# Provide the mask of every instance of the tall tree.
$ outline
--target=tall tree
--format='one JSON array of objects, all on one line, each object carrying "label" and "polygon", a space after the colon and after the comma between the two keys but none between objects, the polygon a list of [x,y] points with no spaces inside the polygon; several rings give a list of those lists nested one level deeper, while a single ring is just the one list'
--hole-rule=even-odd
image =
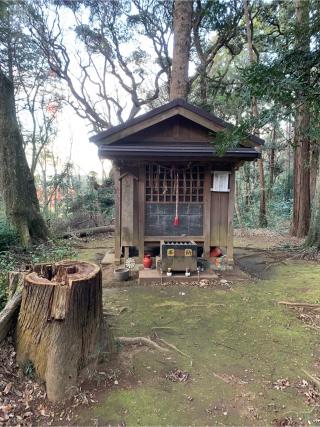
[{"label": "tall tree", "polygon": [[[310,139],[309,135],[310,121],[310,112],[308,102],[305,98],[303,87],[297,93],[296,104],[294,146],[295,150],[294,165],[294,196],[293,209],[292,234],[298,237],[305,237],[309,231],[310,211]],[[295,5],[296,26],[295,39],[296,50],[301,62],[308,56],[310,48],[309,15],[309,0],[296,0]],[[304,83],[308,86],[310,78],[310,71],[308,67],[297,66],[297,71],[299,75],[298,77],[303,86]]]},{"label": "tall tree", "polygon": [[189,61],[191,38],[192,18],[193,0],[176,0],[174,3],[173,28],[174,37],[173,48],[172,70],[171,72],[170,99],[172,100],[176,98],[182,98],[186,99],[188,90],[188,79]]},{"label": "tall tree", "polygon": [[315,247],[320,252],[320,169],[319,167],[314,197],[313,201],[313,205],[311,218],[310,225],[306,241],[306,246]]},{"label": "tall tree", "polygon": [[13,79],[14,73],[15,49],[12,43],[11,21],[8,9],[10,6],[2,3],[0,19],[4,25],[1,27],[2,52],[0,65],[0,190],[3,196],[7,216],[17,230],[23,245],[28,246],[34,241],[47,239],[48,231],[46,225],[40,213],[34,180],[29,168],[23,146],[23,140],[17,119],[15,102],[14,85]]},{"label": "tall tree", "polygon": [[23,146],[23,139],[18,125],[15,108],[14,91],[14,87],[12,82],[0,69],[0,190],[4,199],[6,214],[17,230],[23,246],[27,247],[34,241],[46,239],[48,234],[46,225],[40,213],[34,180],[29,168]]},{"label": "tall tree", "polygon": [[[260,199],[259,212],[259,223],[260,227],[267,227],[266,204],[266,193],[265,186],[264,165],[262,156],[258,160],[259,174]],[[249,61],[252,66],[256,61],[253,46],[253,24],[252,20],[250,16],[249,4],[248,0],[244,0],[244,12],[246,25]],[[259,115],[258,110],[258,105],[256,97],[252,96],[251,102],[252,110],[252,114],[253,118],[257,120]],[[259,130],[255,127],[254,134],[259,135]]]}]

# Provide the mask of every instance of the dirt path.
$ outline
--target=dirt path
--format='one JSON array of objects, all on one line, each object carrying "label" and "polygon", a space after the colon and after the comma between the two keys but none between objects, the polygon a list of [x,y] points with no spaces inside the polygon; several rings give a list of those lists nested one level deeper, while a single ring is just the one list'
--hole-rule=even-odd
[{"label": "dirt path", "polygon": [[[249,273],[265,280],[251,279],[234,280],[231,289],[207,289],[179,287],[141,287],[129,285],[125,287],[104,289],[104,301],[116,336],[159,336],[174,345],[188,356],[183,356],[176,352],[162,353],[143,347],[133,347],[119,348],[119,355],[109,368],[107,388],[98,394],[97,403],[79,412],[75,423],[79,425],[298,425],[320,424],[320,414],[316,406],[320,401],[317,393],[306,376],[304,370],[317,374],[320,359],[318,331],[308,328],[297,318],[295,313],[276,303],[280,300],[303,301],[314,302],[319,301],[320,266],[312,263],[286,260],[283,252],[238,249],[236,253],[237,263]],[[188,374],[188,380],[183,382],[169,380],[176,377],[177,369]]]}]

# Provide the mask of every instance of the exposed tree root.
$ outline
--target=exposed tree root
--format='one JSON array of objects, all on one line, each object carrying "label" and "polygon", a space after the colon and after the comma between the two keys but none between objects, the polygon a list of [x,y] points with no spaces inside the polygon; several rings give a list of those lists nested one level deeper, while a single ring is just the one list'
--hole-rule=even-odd
[{"label": "exposed tree root", "polygon": [[315,247],[311,247],[302,246],[298,247],[293,247],[290,251],[295,252],[292,257],[292,259],[301,259],[311,261],[320,261],[320,252],[319,248]]},{"label": "exposed tree root", "polygon": [[144,345],[152,348],[162,352],[168,352],[169,350],[170,349],[175,351],[185,357],[190,358],[190,356],[180,350],[175,346],[160,338],[158,338],[166,347],[161,346],[156,343],[149,338],[143,337],[118,337],[116,340],[120,343],[126,345]]},{"label": "exposed tree root", "polygon": [[294,307],[308,308],[319,309],[320,311],[320,304],[304,303],[295,302],[279,301],[278,304],[283,305]]},{"label": "exposed tree root", "polygon": [[170,351],[166,348],[160,346],[156,343],[150,339],[145,337],[117,337],[116,340],[117,341],[122,344],[127,345],[144,345],[152,348],[162,352],[166,352]]},{"label": "exposed tree root", "polygon": [[225,307],[225,304],[219,303],[209,303],[207,304],[192,304],[187,306],[186,308],[202,308],[202,307],[206,308],[210,308],[211,306],[224,307]]},{"label": "exposed tree root", "polygon": [[191,356],[189,356],[185,353],[180,350],[175,346],[174,345],[169,343],[163,339],[159,338],[160,341],[165,345],[170,348],[174,350],[178,353],[184,356],[185,357],[189,358]]}]

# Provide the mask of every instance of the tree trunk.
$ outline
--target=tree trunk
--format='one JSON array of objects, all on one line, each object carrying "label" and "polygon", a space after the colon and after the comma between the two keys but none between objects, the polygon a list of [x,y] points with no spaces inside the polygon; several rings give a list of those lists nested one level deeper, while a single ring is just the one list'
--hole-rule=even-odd
[{"label": "tree trunk", "polygon": [[65,238],[75,237],[82,237],[89,236],[101,233],[112,232],[116,231],[114,225],[106,225],[108,226],[104,226],[94,227],[88,228],[75,230],[62,233],[63,234],[59,237]]},{"label": "tree trunk", "polygon": [[272,198],[272,194],[275,176],[274,171],[275,173],[275,149],[276,135],[276,131],[275,126],[274,126],[272,134],[272,146],[270,150],[269,163],[269,179],[268,198],[270,199]]},{"label": "tree trunk", "polygon": [[259,226],[262,227],[267,227],[268,223],[267,221],[266,210],[266,195],[265,184],[264,169],[264,165],[262,157],[258,159],[259,173],[259,179],[260,195],[259,216]]},{"label": "tree trunk", "polygon": [[250,165],[251,166],[249,162],[248,162],[243,165],[243,170],[244,180],[243,178],[244,184],[244,193],[245,206],[248,207],[250,206],[250,202],[251,188],[250,183],[251,169]]},{"label": "tree trunk", "polygon": [[311,151],[310,168],[310,198],[311,202],[314,199],[316,184],[319,165],[320,148],[319,144],[314,143],[313,142]]},{"label": "tree trunk", "polygon": [[193,2],[192,0],[175,0],[174,6],[173,29],[174,34],[172,66],[170,90],[170,100],[173,100],[177,98],[181,98],[186,99],[188,90],[188,78],[189,58],[191,37]]},{"label": "tree trunk", "polygon": [[44,264],[36,266],[34,271],[25,277],[21,308],[18,321],[17,334],[17,360],[19,364],[32,363],[38,376],[45,381],[48,399],[52,401],[58,401],[70,397],[75,391],[77,385],[96,365],[100,356],[112,349],[112,339],[111,334],[104,323],[102,305],[102,294],[101,269],[94,264],[78,261],[65,261],[55,264]]},{"label": "tree trunk", "polygon": [[[262,155],[258,160],[259,174],[260,200],[259,209],[259,227],[267,227],[266,204],[266,193],[265,186],[264,167]],[[250,64],[254,64],[256,60],[254,54],[253,46],[252,23],[249,12],[249,7],[248,0],[244,0],[244,11],[246,23],[248,50],[249,60]],[[256,98],[253,96],[251,101],[252,103],[252,115],[254,118],[258,118],[258,106]],[[259,136],[259,132],[258,129],[255,129],[255,135]]]},{"label": "tree trunk", "polygon": [[42,173],[42,182],[43,196],[43,200],[42,204],[44,215],[47,219],[48,218],[50,209],[50,207],[48,203],[48,194],[47,175],[47,169],[46,154],[45,152],[44,159],[44,163],[45,164],[41,165]]},{"label": "tree trunk", "polygon": [[239,226],[240,229],[243,229],[243,225],[241,216],[239,206],[238,197],[239,192],[238,187],[238,183],[236,180],[235,185],[235,192],[234,196],[235,202],[235,210]]},{"label": "tree trunk", "polygon": [[[292,158],[292,145],[290,142],[287,147],[287,154],[288,164],[286,170],[287,168],[287,173],[285,189],[285,194],[286,200],[289,200],[292,196],[293,185]],[[291,123],[289,119],[287,126],[287,137],[288,141],[291,141],[292,137],[291,127]]]},{"label": "tree trunk", "polygon": [[[304,92],[297,93],[297,103],[294,129],[295,133],[294,138],[295,147],[294,160],[294,191],[293,214],[292,227],[291,231],[292,235],[299,237],[303,237],[307,235],[309,229],[310,215],[310,146],[309,137],[310,113],[308,104],[304,97]],[[296,0],[296,48],[301,53],[301,62],[305,53],[309,51],[309,8],[308,1],[304,0]],[[302,78],[306,79],[306,73],[304,70]]]},{"label": "tree trunk", "polygon": [[309,230],[308,235],[306,241],[306,246],[315,247],[320,251],[320,169],[318,169],[317,181],[316,185],[315,194],[313,201],[312,208],[312,212]]},{"label": "tree trunk", "polygon": [[268,195],[270,199],[272,196],[273,187],[274,181],[274,177],[275,159],[275,149],[272,147],[270,151],[269,170],[269,193]]},{"label": "tree trunk", "polygon": [[23,142],[16,116],[13,83],[0,71],[0,190],[4,199],[6,214],[11,223],[15,226],[20,237],[22,245],[28,247],[32,241],[43,240],[47,238],[48,233],[46,225],[40,213],[34,180],[28,165],[23,147]]},{"label": "tree trunk", "polygon": [[297,110],[295,124],[295,140],[294,163],[294,195],[293,212],[292,235],[299,237],[303,237],[307,235],[309,229],[310,215],[310,146],[307,134],[309,125],[309,111],[305,104],[298,106]]}]

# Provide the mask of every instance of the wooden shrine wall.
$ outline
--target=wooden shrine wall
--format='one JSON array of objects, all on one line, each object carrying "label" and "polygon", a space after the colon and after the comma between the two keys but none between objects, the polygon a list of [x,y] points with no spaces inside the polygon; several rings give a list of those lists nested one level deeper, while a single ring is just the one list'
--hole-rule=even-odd
[{"label": "wooden shrine wall", "polygon": [[211,192],[210,219],[210,246],[227,246],[228,228],[228,217],[229,193],[217,192]]},{"label": "wooden shrine wall", "polygon": [[[232,220],[234,197],[233,188],[228,192],[216,192],[210,191],[213,167],[206,169],[204,179],[201,172],[198,179],[201,184],[195,193],[192,188],[188,196],[188,174],[187,181],[181,184],[187,188],[187,192],[179,194],[179,201],[178,212],[180,223],[178,227],[173,224],[175,213],[174,191],[168,192],[162,197],[163,191],[160,183],[158,194],[148,194],[148,179],[145,175],[145,168],[142,164],[140,175],[138,166],[120,170],[119,177],[120,205],[118,209],[120,246],[136,246],[142,250],[144,236],[164,236],[197,236],[199,241],[203,240],[208,246],[220,246],[224,247],[230,244],[232,232]],[[231,181],[234,181],[234,174],[232,174]],[[169,179],[165,184],[169,186]],[[139,186],[142,191],[139,195]],[[185,180],[183,176],[179,179]]]},{"label": "wooden shrine wall", "polygon": [[121,191],[121,246],[138,246],[139,240],[139,236],[138,193],[138,180],[136,176],[130,173],[129,173],[121,179],[121,185],[120,183]]}]

